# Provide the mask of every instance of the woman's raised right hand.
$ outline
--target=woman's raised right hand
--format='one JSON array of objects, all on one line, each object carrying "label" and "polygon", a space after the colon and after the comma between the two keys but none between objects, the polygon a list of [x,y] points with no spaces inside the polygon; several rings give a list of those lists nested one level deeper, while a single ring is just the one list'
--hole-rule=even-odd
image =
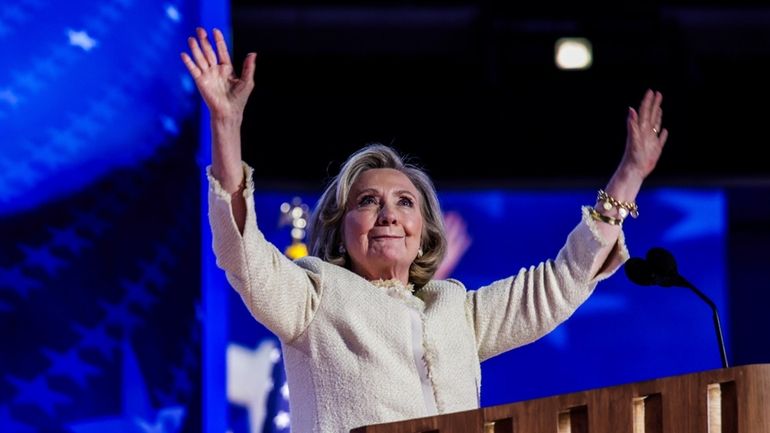
[{"label": "woman's raised right hand", "polygon": [[245,59],[240,77],[235,75],[224,37],[221,31],[217,29],[213,30],[216,51],[209,41],[206,31],[198,26],[196,30],[197,38],[189,36],[188,41],[192,57],[185,52],[181,53],[181,58],[194,80],[198,89],[207,105],[213,118],[242,120],[243,114],[247,100],[254,87],[254,78],[256,53],[249,53]]}]

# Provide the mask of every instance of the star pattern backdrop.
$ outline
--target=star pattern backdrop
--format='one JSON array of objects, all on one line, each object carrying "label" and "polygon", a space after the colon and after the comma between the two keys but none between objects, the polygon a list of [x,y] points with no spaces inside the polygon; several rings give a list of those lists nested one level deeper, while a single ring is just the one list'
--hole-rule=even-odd
[{"label": "star pattern backdrop", "polygon": [[195,5],[180,1],[121,0],[58,2],[47,0],[11,0],[0,3],[0,40],[5,48],[0,66],[0,331],[3,343],[0,359],[0,432],[9,433],[38,432],[201,432],[200,377],[200,165],[197,160],[199,100],[178,56],[197,20]]}]

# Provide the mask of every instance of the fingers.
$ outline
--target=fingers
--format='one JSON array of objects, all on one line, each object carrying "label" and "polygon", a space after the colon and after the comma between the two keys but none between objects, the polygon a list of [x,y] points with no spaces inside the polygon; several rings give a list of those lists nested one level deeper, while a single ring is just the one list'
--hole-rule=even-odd
[{"label": "fingers", "polygon": [[663,97],[661,92],[656,92],[652,108],[651,117],[651,123],[653,127],[656,131],[660,132],[662,123],[662,110],[661,106]]},{"label": "fingers", "polygon": [[663,96],[661,92],[657,91],[656,90],[655,94],[653,106],[652,108],[653,110],[661,108]]},{"label": "fingers", "polygon": [[663,97],[661,92],[653,91],[652,89],[648,89],[645,93],[639,108],[638,127],[643,131],[650,129],[657,135],[661,134],[662,118],[662,110],[661,106]]},{"label": "fingers", "polygon": [[657,108],[659,108],[660,104],[660,93],[652,90],[648,90],[648,93],[651,94],[650,101],[649,106],[648,104],[647,120],[651,125],[655,125],[653,122]]},{"label": "fingers", "polygon": [[448,238],[457,238],[465,229],[465,225],[463,220],[454,212],[449,212],[444,215],[444,221],[445,231]]},{"label": "fingers", "polygon": [[215,43],[217,51],[221,64],[231,64],[231,60],[229,54],[226,42],[222,33],[218,28],[213,29]]},{"label": "fingers", "polygon": [[629,113],[627,119],[627,132],[633,136],[634,134],[638,134],[638,121],[639,121],[637,112],[631,107],[629,107]]},{"label": "fingers", "polygon": [[[216,52],[208,39],[206,31],[201,27],[196,28],[197,39],[194,37],[188,37],[188,44],[195,64],[201,73],[206,70],[218,64],[230,64],[231,62],[227,46],[222,33],[219,29],[214,29],[214,36],[216,47]],[[220,60],[217,60],[217,52],[218,52]]]},{"label": "fingers", "polygon": [[668,130],[664,128],[661,132],[659,138],[659,142],[661,147],[663,147],[664,146],[669,134]]},{"label": "fingers", "polygon": [[638,122],[638,115],[636,111],[631,107],[629,107],[628,121],[636,123]]},{"label": "fingers", "polygon": [[192,59],[194,59],[195,63],[201,72],[205,71],[209,69],[211,65],[206,59],[203,54],[198,44],[198,41],[193,37],[188,37],[188,44],[190,48],[192,55]]},{"label": "fingers", "polygon": [[639,107],[639,122],[642,126],[646,124],[649,124],[651,117],[653,102],[655,96],[654,92],[649,88],[645,93],[641,103]]},{"label": "fingers", "polygon": [[217,65],[218,63],[217,57],[213,49],[211,44],[208,39],[205,29],[198,27],[196,30],[202,51],[209,65],[212,66]]},{"label": "fingers", "polygon": [[188,54],[183,52],[180,56],[183,62],[187,68],[193,78],[193,79],[197,79],[202,73],[201,71],[193,61]]},{"label": "fingers", "polygon": [[249,53],[246,58],[243,65],[241,77],[241,80],[245,81],[249,83],[253,83],[254,73],[256,68],[255,63],[257,55],[256,53]]},{"label": "fingers", "polygon": [[448,244],[448,248],[454,251],[463,252],[470,246],[472,240],[468,233],[465,221],[459,213],[451,211],[444,214],[444,221],[446,236]]}]

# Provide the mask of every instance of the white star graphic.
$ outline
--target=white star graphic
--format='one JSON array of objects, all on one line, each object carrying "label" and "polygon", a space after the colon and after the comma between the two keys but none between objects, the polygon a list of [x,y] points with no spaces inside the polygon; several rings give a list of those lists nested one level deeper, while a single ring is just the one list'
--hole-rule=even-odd
[{"label": "white star graphic", "polygon": [[163,129],[172,134],[173,135],[177,135],[179,132],[179,130],[176,123],[174,119],[168,116],[161,116],[161,122],[163,126]]},{"label": "white star graphic", "polygon": [[290,416],[288,412],[284,411],[280,411],[274,418],[274,422],[275,426],[279,429],[285,429],[290,426]]},{"label": "white star graphic", "polygon": [[230,402],[237,405],[247,407],[249,414],[250,432],[255,433],[262,431],[266,415],[266,405],[268,395],[273,388],[272,372],[274,364],[280,359],[280,355],[276,356],[276,352],[280,353],[275,342],[267,338],[261,342],[255,351],[236,344],[229,344],[227,351],[227,397]]},{"label": "white star graphic", "polygon": [[7,103],[12,106],[15,106],[18,102],[18,98],[14,93],[14,92],[9,89],[4,89],[0,90],[0,101],[3,101]]},{"label": "white star graphic", "polygon": [[86,31],[76,31],[68,28],[67,33],[70,44],[81,48],[85,51],[89,51],[98,45],[98,41],[90,37]]},{"label": "white star graphic", "polygon": [[170,19],[175,22],[179,22],[181,19],[181,15],[178,10],[178,9],[171,5],[167,5],[165,10],[168,17]]}]

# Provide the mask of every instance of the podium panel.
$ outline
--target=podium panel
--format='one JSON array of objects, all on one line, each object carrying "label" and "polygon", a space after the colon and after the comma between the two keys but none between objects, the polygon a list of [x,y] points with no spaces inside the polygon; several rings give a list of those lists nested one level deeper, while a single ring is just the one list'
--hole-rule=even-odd
[{"label": "podium panel", "polygon": [[770,433],[770,364],[756,364],[730,368],[706,371],[578,392],[443,415],[361,427],[351,430],[351,433],[597,433]]}]

